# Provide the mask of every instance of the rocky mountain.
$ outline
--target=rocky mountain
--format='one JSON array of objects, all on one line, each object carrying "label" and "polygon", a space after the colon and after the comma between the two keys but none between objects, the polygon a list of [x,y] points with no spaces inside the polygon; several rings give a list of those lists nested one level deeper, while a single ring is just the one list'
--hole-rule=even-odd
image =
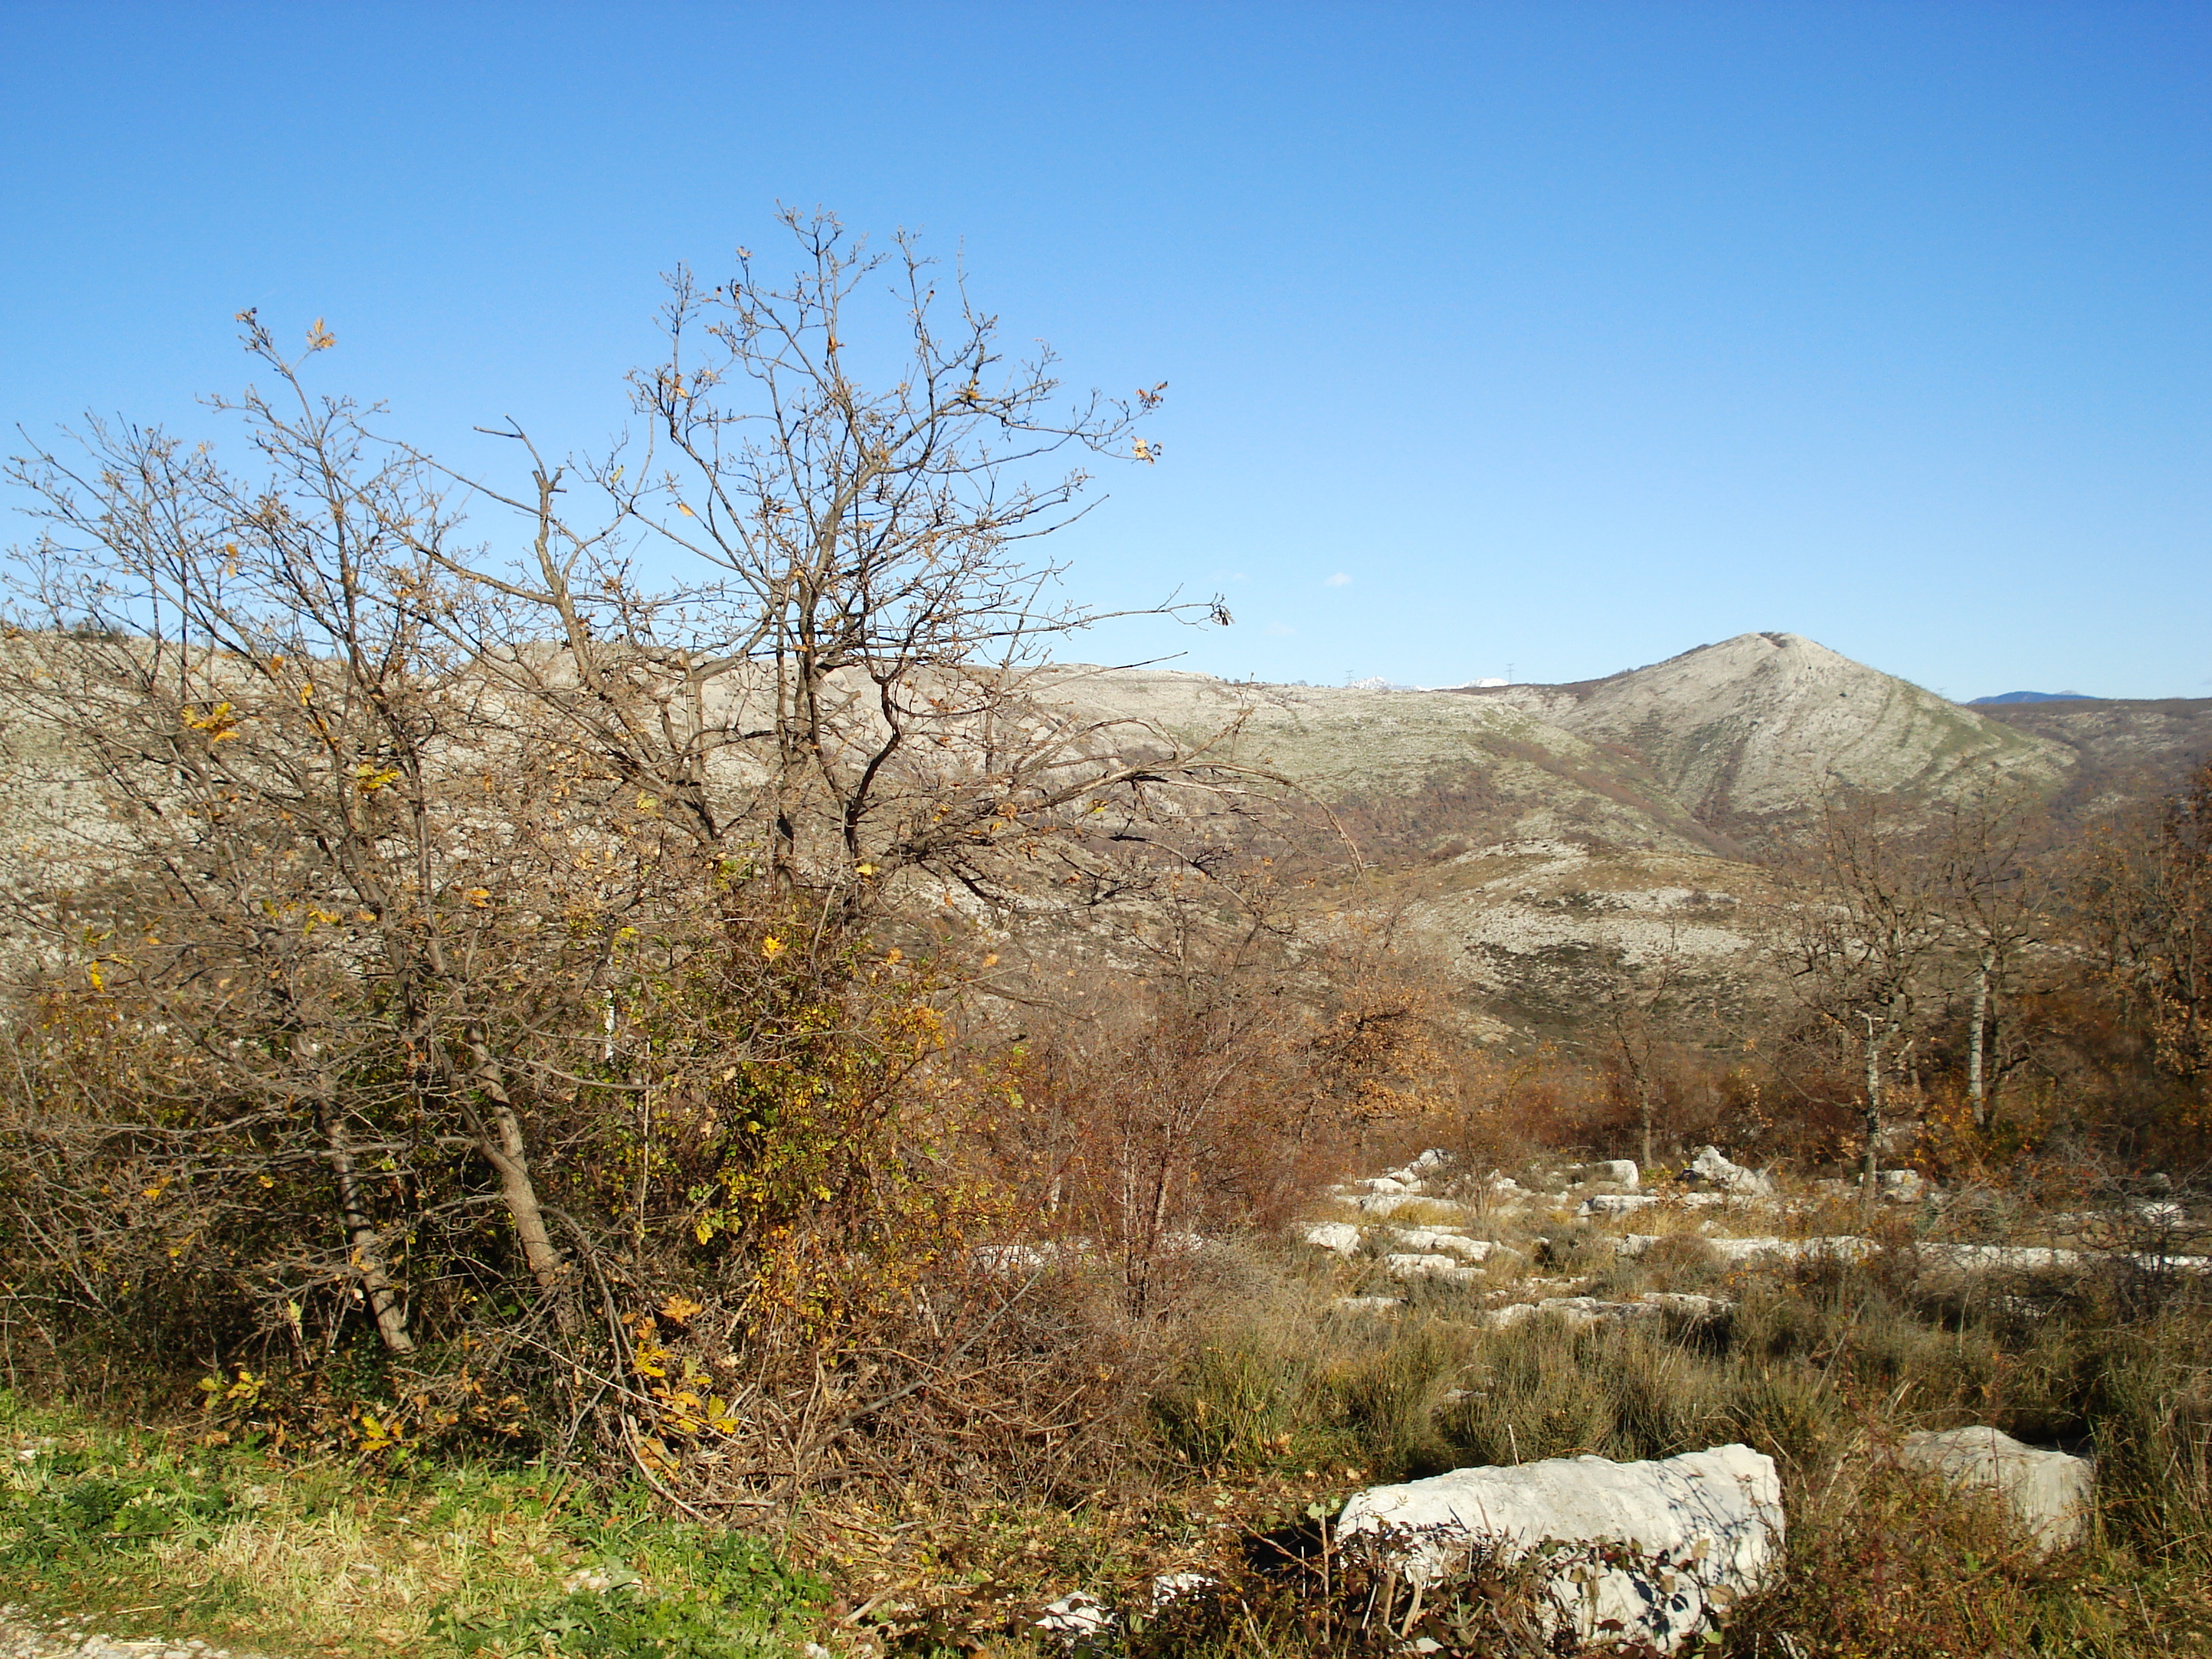
[{"label": "rocky mountain", "polygon": [[1467,695],[1524,706],[1552,724],[1615,752],[1634,756],[1702,825],[1722,833],[1793,814],[1836,781],[1857,789],[1933,800],[2002,778],[2039,790],[2054,787],[2067,769],[2067,757],[2050,742],[1848,659],[1798,635],[1762,632],[1702,647],[1653,665],[1578,684],[1482,690]]},{"label": "rocky mountain", "polygon": [[1234,727],[1223,752],[1284,774],[1334,801],[1365,806],[1428,796],[1437,802],[1413,835],[1565,839],[1626,851],[1733,855],[1741,834],[1800,813],[1835,784],[1933,803],[2002,780],[2036,793],[2057,788],[2080,759],[2076,748],[2028,725],[1963,707],[1792,634],[1748,634],[1602,679],[1564,685],[1522,684],[1424,691],[1267,686],[1162,671],[1065,670],[1058,692],[1096,715],[1152,722],[1185,739]]},{"label": "rocky mountain", "polygon": [[1289,778],[1335,810],[1370,864],[1365,890],[1396,902],[1403,931],[1462,989],[1474,1029],[1570,1030],[1620,967],[1668,959],[1682,973],[1720,982],[1743,971],[1770,884],[1746,848],[1810,810],[1837,785],[1931,806],[1993,787],[2087,808],[2172,786],[2189,760],[2212,750],[2212,700],[2143,705],[2087,700],[1962,707],[1794,634],[1759,632],[1702,647],[1652,665],[1588,682],[1415,690],[1268,686],[1164,671],[1060,670],[1054,692],[1091,718],[1148,724],[1185,741],[1216,733],[1219,754]]}]

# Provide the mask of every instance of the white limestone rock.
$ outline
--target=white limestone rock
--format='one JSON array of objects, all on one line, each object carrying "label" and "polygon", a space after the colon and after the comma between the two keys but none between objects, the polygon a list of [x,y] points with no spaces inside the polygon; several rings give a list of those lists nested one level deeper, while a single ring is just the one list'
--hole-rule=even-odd
[{"label": "white limestone rock", "polygon": [[1378,1295],[1337,1297],[1331,1304],[1332,1310],[1340,1313],[1360,1315],[1396,1312],[1406,1306],[1404,1298]]},{"label": "white limestone rock", "polygon": [[1307,1245],[1346,1255],[1355,1254],[1363,1240],[1360,1227],[1346,1223],[1311,1224],[1303,1231],[1303,1240]]},{"label": "white limestone rock", "polygon": [[1550,1590],[1559,1622],[1585,1641],[1595,1638],[1607,1620],[1618,1620],[1620,1638],[1641,1638],[1669,1653],[1761,1582],[1780,1558],[1784,1527],[1779,1478],[1773,1460],[1739,1443],[1654,1462],[1620,1463],[1589,1455],[1511,1467],[1463,1469],[1425,1480],[1368,1489],[1349,1501],[1338,1521],[1340,1539],[1378,1534],[1403,1555],[1408,1575],[1429,1583],[1449,1570],[1461,1548],[1486,1540],[1517,1556],[1548,1540],[1589,1546],[1626,1546],[1648,1565],[1585,1565],[1584,1583],[1556,1577]]},{"label": "white limestone rock", "polygon": [[2031,1447],[1990,1426],[1979,1425],[1908,1435],[1900,1454],[1906,1463],[1935,1471],[1956,1486],[1996,1490],[2002,1495],[2039,1547],[2052,1552],[2085,1541],[2088,1534],[2094,1503],[2094,1466],[2087,1461],[2063,1452]]},{"label": "white limestone rock", "polygon": [[1086,1592],[1077,1590],[1062,1596],[1047,1606],[1035,1622],[1035,1627],[1054,1636],[1071,1648],[1089,1644],[1112,1631],[1119,1621],[1110,1609]]},{"label": "white limestone rock", "polygon": [[1392,1253],[1382,1257],[1383,1268],[1395,1278],[1429,1279],[1465,1284],[1478,1277],[1478,1269],[1449,1255],[1438,1254]]},{"label": "white limestone rock", "polygon": [[1622,1215],[1654,1206],[1661,1201],[1656,1195],[1626,1193],[1594,1194],[1582,1202],[1577,1210],[1577,1215],[1585,1218]]},{"label": "white limestone rock", "polygon": [[[1723,1262],[1737,1267],[1763,1259],[1790,1261],[1831,1259],[1854,1261],[1862,1261],[1877,1253],[1880,1247],[1872,1240],[1853,1235],[1795,1239],[1775,1237],[1727,1237],[1692,1235]],[[1618,1255],[1638,1259],[1665,1237],[1630,1234],[1614,1241]]]},{"label": "white limestone rock", "polygon": [[1711,1145],[1700,1148],[1681,1176],[1686,1183],[1742,1194],[1767,1194],[1772,1191],[1771,1182],[1765,1175],[1734,1163]]},{"label": "white limestone rock", "polygon": [[1437,1201],[1406,1193],[1382,1193],[1364,1195],[1352,1200],[1358,1209],[1364,1212],[1381,1217],[1387,1217],[1409,1206],[1419,1204],[1434,1204]]},{"label": "white limestone rock", "polygon": [[1629,1302],[1603,1300],[1586,1296],[1551,1297],[1531,1303],[1512,1304],[1487,1311],[1479,1322],[1488,1328],[1508,1329],[1541,1316],[1557,1316],[1571,1327],[1658,1319],[1669,1313],[1700,1321],[1712,1319],[1731,1310],[1735,1304],[1725,1299],[1685,1292],[1647,1292]]},{"label": "white limestone rock", "polygon": [[1455,1231],[1438,1229],[1393,1229],[1391,1240],[1402,1250],[1419,1253],[1447,1253],[1477,1263],[1484,1261],[1504,1248],[1488,1240],[1478,1240]]}]

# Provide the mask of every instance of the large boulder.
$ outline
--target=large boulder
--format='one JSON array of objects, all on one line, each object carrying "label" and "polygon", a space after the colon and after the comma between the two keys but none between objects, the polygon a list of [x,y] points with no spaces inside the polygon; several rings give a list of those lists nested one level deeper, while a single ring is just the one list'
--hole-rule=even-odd
[{"label": "large boulder", "polygon": [[1620,1463],[1590,1455],[1516,1466],[1468,1468],[1423,1480],[1368,1489],[1349,1501],[1338,1520],[1340,1539],[1376,1534],[1403,1556],[1407,1575],[1428,1583],[1447,1572],[1468,1546],[1484,1542],[1515,1559],[1552,1540],[1574,1547],[1560,1553],[1550,1593],[1560,1623],[1587,1641],[1609,1632],[1672,1651],[1762,1581],[1781,1554],[1784,1525],[1779,1478],[1772,1459],[1739,1443],[1657,1461]]},{"label": "large boulder", "polygon": [[1907,1437],[1900,1455],[1906,1463],[1933,1471],[1957,1486],[1996,1492],[2003,1498],[2035,1542],[2045,1550],[2060,1550],[2087,1540],[2094,1501],[2094,1467],[2086,1460],[2058,1450],[2033,1448],[1990,1426],[1977,1425],[1945,1431],[1917,1432]]}]

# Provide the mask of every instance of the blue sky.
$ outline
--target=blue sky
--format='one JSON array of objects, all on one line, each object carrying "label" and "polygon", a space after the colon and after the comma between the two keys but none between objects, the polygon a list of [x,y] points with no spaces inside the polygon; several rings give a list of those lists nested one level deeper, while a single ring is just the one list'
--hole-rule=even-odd
[{"label": "blue sky", "polygon": [[766,252],[779,198],[964,247],[976,291],[1016,336],[1050,338],[1076,379],[1118,389],[1167,380],[1164,465],[1113,476],[1110,500],[1064,543],[1079,596],[1108,604],[1223,590],[1239,618],[1231,630],[1123,629],[1084,647],[1094,657],[1184,651],[1188,667],[1271,679],[1571,679],[1613,672],[1749,629],[1790,629],[1960,698],[2025,687],[2143,696],[2212,693],[2212,7],[2111,3],[1315,5],[104,5],[0,3],[0,421],[43,433],[89,409],[216,432],[193,397],[242,381],[230,316],[249,304],[288,332],[326,316],[341,343],[319,366],[331,386],[391,403],[393,428],[469,465],[500,462],[469,428],[512,414],[557,446],[595,444],[623,421],[620,374],[651,355],[659,272],[684,259],[712,274],[739,242]]}]

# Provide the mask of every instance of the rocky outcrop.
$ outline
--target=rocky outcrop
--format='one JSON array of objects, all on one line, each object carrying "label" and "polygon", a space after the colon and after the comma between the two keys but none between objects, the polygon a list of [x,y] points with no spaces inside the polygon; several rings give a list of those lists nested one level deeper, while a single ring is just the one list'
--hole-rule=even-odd
[{"label": "rocky outcrop", "polygon": [[1589,1548],[1565,1552],[1550,1591],[1559,1624],[1587,1641],[1607,1629],[1672,1652],[1758,1585],[1780,1558],[1784,1527],[1779,1478],[1773,1460],[1739,1443],[1659,1461],[1622,1463],[1588,1455],[1510,1467],[1462,1469],[1424,1480],[1368,1489],[1349,1501],[1338,1520],[1339,1538],[1377,1534],[1401,1553],[1409,1575],[1433,1582],[1470,1546],[1484,1543],[1517,1557],[1550,1540]]}]

